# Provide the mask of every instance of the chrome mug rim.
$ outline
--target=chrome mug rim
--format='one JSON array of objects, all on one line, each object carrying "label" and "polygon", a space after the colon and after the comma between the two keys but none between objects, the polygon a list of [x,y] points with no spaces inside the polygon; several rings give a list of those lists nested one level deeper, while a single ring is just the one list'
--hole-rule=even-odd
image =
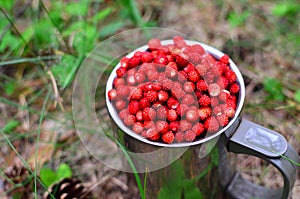
[{"label": "chrome mug rim", "polygon": [[[120,62],[116,65],[110,74],[106,84],[105,99],[108,112],[113,121],[117,126],[120,129],[125,133],[134,138],[140,141],[154,146],[163,147],[171,147],[175,148],[182,147],[187,147],[201,144],[209,141],[219,137],[223,133],[227,131],[237,121],[240,114],[242,110],[245,98],[245,86],[243,78],[241,73],[236,64],[229,58],[230,67],[232,71],[236,74],[237,80],[238,85],[239,84],[240,88],[235,115],[234,116],[227,125],[218,131],[202,139],[197,140],[192,142],[174,143],[168,144],[165,143],[152,141],[134,132],[129,128],[123,124],[122,120],[120,119],[116,110],[113,106],[111,102],[108,98],[108,91],[113,88],[113,81],[116,76],[116,71],[120,66]],[[223,52],[209,45],[200,42],[189,40],[184,41],[189,45],[200,44],[205,50],[205,51],[209,53],[218,59],[225,54]],[[148,49],[148,45],[144,45],[127,54],[126,57],[131,58],[135,52],[140,51],[145,51]],[[173,44],[173,40],[162,40],[161,43],[162,45]]]}]

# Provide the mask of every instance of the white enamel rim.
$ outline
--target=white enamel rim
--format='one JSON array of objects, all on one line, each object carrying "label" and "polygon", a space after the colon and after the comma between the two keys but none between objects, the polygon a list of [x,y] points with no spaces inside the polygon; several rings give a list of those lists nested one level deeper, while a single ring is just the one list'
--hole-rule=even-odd
[{"label": "white enamel rim", "polygon": [[[123,124],[122,120],[120,119],[116,110],[108,98],[108,91],[112,90],[113,81],[116,76],[116,70],[121,66],[119,62],[112,71],[107,81],[106,86],[105,98],[108,111],[111,117],[114,122],[122,131],[136,139],[142,142],[147,143],[151,145],[163,147],[186,147],[201,144],[216,138],[224,132],[233,125],[233,124],[238,118],[241,112],[244,103],[245,97],[245,87],[243,78],[238,68],[234,62],[230,59],[229,61],[231,70],[235,73],[237,77],[237,81],[240,86],[239,98],[238,99],[236,112],[234,117],[230,121],[227,126],[221,129],[217,132],[209,136],[202,139],[197,140],[193,142],[176,143],[168,144],[165,143],[152,141],[137,134]],[[224,53],[213,47],[203,43],[189,40],[185,40],[188,45],[200,44],[207,52],[213,55],[217,59],[224,55]],[[133,56],[135,52],[140,51],[142,52],[148,50],[148,45],[145,45],[139,48],[138,48],[130,53],[125,57],[129,58]],[[162,40],[161,43],[162,45],[173,44],[173,40]]]}]

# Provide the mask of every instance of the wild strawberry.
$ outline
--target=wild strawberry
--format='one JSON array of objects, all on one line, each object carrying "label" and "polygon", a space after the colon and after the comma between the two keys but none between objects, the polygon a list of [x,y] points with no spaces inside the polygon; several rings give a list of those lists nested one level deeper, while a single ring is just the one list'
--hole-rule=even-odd
[{"label": "wild strawberry", "polygon": [[195,52],[191,52],[187,54],[188,58],[189,61],[196,65],[200,63],[202,58],[203,57],[199,54]]},{"label": "wild strawberry", "polygon": [[185,104],[179,104],[176,109],[176,112],[178,116],[182,116],[186,114],[186,113],[189,109],[189,107]]},{"label": "wild strawberry", "polygon": [[175,62],[171,62],[169,63],[168,63],[167,67],[166,65],[165,73],[168,78],[174,79],[176,78],[178,73],[177,64]]},{"label": "wild strawberry", "polygon": [[212,97],[211,100],[211,106],[213,107],[217,107],[219,104],[219,99],[216,97]]},{"label": "wild strawberry", "polygon": [[177,114],[175,110],[174,109],[171,109],[167,110],[167,120],[169,120],[171,122],[177,120],[178,115]]},{"label": "wild strawberry", "polygon": [[231,107],[226,107],[225,114],[226,116],[230,118],[234,117],[235,113],[235,108]]},{"label": "wild strawberry", "polygon": [[161,84],[162,84],[163,87],[169,90],[173,87],[174,83],[172,80],[166,78],[166,79],[163,80]]},{"label": "wild strawberry", "polygon": [[190,121],[185,120],[181,120],[179,124],[179,127],[181,131],[185,131],[191,129],[192,127],[192,123],[188,122]]},{"label": "wild strawberry", "polygon": [[205,76],[207,71],[207,67],[203,65],[199,64],[195,66],[196,69],[200,76],[203,77]]},{"label": "wild strawberry", "polygon": [[174,133],[173,135],[172,131],[168,131],[168,132],[162,135],[162,139],[165,143],[170,144],[174,141]]},{"label": "wild strawberry", "polygon": [[136,80],[134,76],[135,75],[127,75],[126,79],[127,85],[132,86],[134,86],[136,84]]},{"label": "wild strawberry", "polygon": [[208,90],[208,86],[205,80],[199,80],[196,84],[196,89],[199,91],[204,92]]},{"label": "wild strawberry", "polygon": [[199,108],[198,111],[198,115],[200,120],[204,120],[211,116],[212,111],[210,107],[201,107],[203,108]]},{"label": "wild strawberry", "polygon": [[168,100],[169,96],[167,92],[162,90],[157,93],[158,97],[158,99],[160,102],[164,102]]},{"label": "wild strawberry", "polygon": [[228,85],[228,79],[227,81],[226,77],[222,76],[219,78],[218,78],[216,82],[221,88],[226,89]]},{"label": "wild strawberry", "polygon": [[144,97],[148,99],[150,103],[151,101],[152,103],[156,101],[158,96],[157,92],[153,90],[148,91],[144,92]]},{"label": "wild strawberry", "polygon": [[183,68],[183,72],[184,70],[187,74],[192,71],[196,71],[196,70],[195,66],[191,63],[190,63],[185,67]]},{"label": "wild strawberry", "polygon": [[196,134],[196,136],[199,136],[200,135],[205,131],[204,126],[202,123],[198,123],[192,127],[192,129]]},{"label": "wild strawberry", "polygon": [[128,110],[130,114],[134,115],[138,112],[139,108],[139,102],[137,101],[131,101],[128,106]]},{"label": "wild strawberry", "polygon": [[204,128],[205,128],[207,132],[213,133],[217,131],[219,128],[219,124],[218,120],[214,117],[209,117],[209,118],[205,120],[204,124]]},{"label": "wild strawberry", "polygon": [[133,57],[129,59],[128,64],[129,68],[133,68],[139,66],[141,62],[140,58],[136,57]]},{"label": "wild strawberry", "polygon": [[193,93],[195,89],[195,84],[191,82],[186,81],[185,83],[184,81],[183,90],[188,93]]},{"label": "wild strawberry", "polygon": [[153,58],[153,55],[149,52],[145,51],[147,52],[144,52],[141,56],[141,61],[144,63],[148,63],[152,62]]},{"label": "wild strawberry", "polygon": [[123,100],[119,99],[121,100],[116,100],[115,105],[116,109],[120,111],[121,110],[123,110],[126,106],[127,105],[125,101],[126,100]]},{"label": "wild strawberry", "polygon": [[152,83],[152,90],[156,91],[160,91],[162,88],[161,84],[156,82]]},{"label": "wild strawberry", "polygon": [[228,116],[224,114],[219,114],[221,115],[217,115],[216,117],[218,121],[220,126],[223,127],[227,125],[229,121]]},{"label": "wild strawberry", "polygon": [[221,90],[220,86],[219,85],[215,83],[212,83],[208,85],[208,89],[210,96],[214,96],[212,97],[218,96]]},{"label": "wild strawberry", "polygon": [[231,70],[227,70],[225,73],[225,77],[228,81],[229,84],[231,84],[235,82],[236,81],[236,77],[235,73]]},{"label": "wild strawberry", "polygon": [[196,102],[194,95],[190,94],[186,94],[181,100],[182,105],[183,104],[190,105],[197,103]]},{"label": "wild strawberry", "polygon": [[211,104],[211,98],[205,94],[203,95],[202,95],[198,101],[201,106],[210,106]]},{"label": "wild strawberry", "polygon": [[179,132],[175,133],[175,140],[179,143],[183,142],[184,140],[184,134],[182,132]]},{"label": "wild strawberry", "polygon": [[108,97],[110,101],[111,99],[111,101],[117,98],[117,91],[113,89],[112,88],[109,92],[108,90]]},{"label": "wild strawberry", "polygon": [[140,57],[142,56],[144,52],[138,51],[137,50],[134,54],[134,57],[142,58]]},{"label": "wild strawberry", "polygon": [[146,107],[150,107],[150,102],[147,98],[143,97],[145,98],[141,98],[139,102],[139,108],[142,110],[146,108]]},{"label": "wild strawberry", "polygon": [[221,62],[225,64],[228,64],[229,62],[229,56],[225,54],[218,60]]},{"label": "wild strawberry", "polygon": [[155,50],[160,48],[161,46],[161,41],[158,39],[155,38],[151,39],[148,43],[148,45],[151,50]]},{"label": "wild strawberry", "polygon": [[160,107],[163,106],[162,102],[158,101],[157,101],[153,103],[151,107],[156,110]]},{"label": "wild strawberry", "polygon": [[158,72],[155,70],[149,70],[147,73],[147,77],[149,81],[156,81],[158,76],[159,76],[159,72]]},{"label": "wild strawberry", "polygon": [[171,90],[171,92],[172,96],[176,97],[178,99],[182,99],[185,95],[186,94],[182,89],[175,86],[175,83]]},{"label": "wild strawberry", "polygon": [[178,54],[172,54],[173,60],[175,60],[175,61],[180,68],[184,68],[189,62],[184,58],[180,55]]},{"label": "wild strawberry", "polygon": [[160,120],[156,122],[156,128],[158,132],[163,134],[167,132],[169,129],[169,125],[166,121],[162,121]]},{"label": "wild strawberry", "polygon": [[231,85],[229,89],[230,93],[233,94],[237,94],[239,92],[240,88],[240,86],[236,83],[235,83]]},{"label": "wild strawberry", "polygon": [[141,110],[139,110],[136,114],[135,116],[137,121],[143,121],[143,115]]},{"label": "wild strawberry", "polygon": [[130,100],[140,100],[142,98],[143,94],[143,92],[141,88],[133,88],[132,90],[131,88],[130,95]]},{"label": "wild strawberry", "polygon": [[147,138],[153,141],[156,141],[160,139],[160,135],[161,134],[157,133],[151,137]]},{"label": "wild strawberry", "polygon": [[179,103],[179,102],[176,98],[172,97],[170,97],[167,101],[167,105],[169,109],[176,109],[178,107]]},{"label": "wild strawberry", "polygon": [[148,121],[144,121],[143,125],[145,129],[155,128],[155,123],[152,121],[146,120]]},{"label": "wild strawberry", "polygon": [[195,52],[201,55],[205,53],[205,50],[204,49],[201,45],[197,44],[193,44],[195,45],[191,45],[191,51]]},{"label": "wild strawberry", "polygon": [[125,57],[123,57],[120,61],[120,67],[128,69],[126,68],[130,67],[128,65],[129,58]]},{"label": "wild strawberry", "polygon": [[158,108],[157,109],[156,113],[157,111],[157,118],[161,120],[165,120],[167,115],[167,108],[164,106],[162,106]]},{"label": "wild strawberry", "polygon": [[196,133],[195,132],[191,130],[187,130],[184,134],[184,138],[187,142],[191,142],[195,140],[196,136]]},{"label": "wild strawberry", "polygon": [[125,68],[121,67],[117,69],[116,72],[118,78],[120,78],[124,76],[126,74],[127,70]]},{"label": "wild strawberry", "polygon": [[220,75],[223,75],[224,73],[228,68],[229,67],[225,64],[221,62],[216,62],[216,66],[218,70]]},{"label": "wild strawberry", "polygon": [[196,92],[195,90],[195,94],[198,100],[202,95],[202,92],[197,90]]},{"label": "wild strawberry", "polygon": [[178,74],[178,81],[181,82],[186,82],[188,78],[188,76],[186,72],[184,71],[179,71]]},{"label": "wild strawberry", "polygon": [[116,91],[117,93],[117,95],[118,97],[126,99],[128,96],[130,92],[130,88],[127,86],[119,86]]},{"label": "wild strawberry", "polygon": [[148,138],[155,136],[157,133],[158,135],[158,132],[156,128],[154,127],[147,129],[145,133],[145,137]]},{"label": "wild strawberry", "polygon": [[173,39],[174,43],[177,47],[182,48],[186,46],[186,43],[184,39],[180,36],[175,36]]},{"label": "wild strawberry", "polygon": [[135,81],[138,83],[142,83],[145,82],[146,78],[146,75],[145,74],[141,72],[138,72],[134,74]]},{"label": "wild strawberry", "polygon": [[210,71],[208,71],[205,75],[203,79],[209,84],[210,83],[214,82],[216,75]]},{"label": "wild strawberry", "polygon": [[135,133],[140,134],[144,129],[143,124],[140,122],[135,122],[133,125],[132,129]]},{"label": "wild strawberry", "polygon": [[121,120],[123,120],[129,115],[128,110],[129,109],[125,109],[121,110],[118,114]]},{"label": "wild strawberry", "polygon": [[155,63],[159,64],[156,66],[159,68],[165,68],[168,63],[168,58],[164,55],[159,55],[154,59],[154,63]]},{"label": "wild strawberry", "polygon": [[156,112],[153,108],[147,107],[143,110],[143,118],[145,121],[148,120],[153,120],[156,116]]},{"label": "wild strawberry", "polygon": [[113,87],[115,88],[119,86],[122,86],[126,84],[124,79],[122,78],[115,78],[113,82]]},{"label": "wild strawberry", "polygon": [[128,114],[124,119],[123,121],[126,126],[131,127],[136,121],[136,119],[134,115]]},{"label": "wild strawberry", "polygon": [[172,121],[171,123],[170,121],[169,128],[169,129],[175,133],[178,131],[179,127],[179,122],[177,121]]},{"label": "wild strawberry", "polygon": [[190,110],[186,112],[186,119],[191,122],[195,122],[195,121],[199,120],[198,112],[195,110]]},{"label": "wild strawberry", "polygon": [[222,90],[219,95],[218,98],[221,102],[226,102],[226,101],[230,94],[229,91],[225,90]]}]

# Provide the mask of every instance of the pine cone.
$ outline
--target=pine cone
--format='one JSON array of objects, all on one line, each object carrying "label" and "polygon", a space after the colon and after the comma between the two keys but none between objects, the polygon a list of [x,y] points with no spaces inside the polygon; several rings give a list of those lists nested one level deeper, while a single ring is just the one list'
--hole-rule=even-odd
[{"label": "pine cone", "polygon": [[53,185],[49,188],[48,192],[45,192],[44,197],[44,199],[54,199],[52,198],[59,199],[90,199],[85,188],[82,184],[80,180],[70,178],[66,178]]},{"label": "pine cone", "polygon": [[[31,193],[32,185],[33,182],[31,178],[30,177],[29,171],[23,166],[18,166],[14,165],[12,166],[7,168],[4,172],[8,180],[10,181],[6,180],[4,182],[4,190],[9,192],[8,194],[12,196],[17,193],[19,194],[17,195],[21,195],[21,198],[27,198],[27,195]],[[22,186],[17,186],[19,187],[14,186],[17,184],[22,184]]]}]

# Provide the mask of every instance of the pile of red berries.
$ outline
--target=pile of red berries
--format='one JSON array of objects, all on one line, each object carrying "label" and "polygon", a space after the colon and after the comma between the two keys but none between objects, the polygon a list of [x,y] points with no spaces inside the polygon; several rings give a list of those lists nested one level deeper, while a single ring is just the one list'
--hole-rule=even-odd
[{"label": "pile of red berries", "polygon": [[132,57],[124,57],[120,60],[119,67],[116,71],[116,76],[113,82],[113,88],[108,93],[108,97],[117,111],[120,118],[126,126],[136,133],[153,141],[168,143],[191,142],[202,138],[208,133],[212,134],[227,125],[230,120],[235,114],[237,103],[237,98],[240,88],[235,73],[229,68],[229,57],[225,54],[218,60],[204,50],[200,44],[187,45],[182,37],[177,36],[173,38],[174,44],[162,45],[160,40],[154,38],[148,42],[148,49],[144,52],[136,51]]}]

